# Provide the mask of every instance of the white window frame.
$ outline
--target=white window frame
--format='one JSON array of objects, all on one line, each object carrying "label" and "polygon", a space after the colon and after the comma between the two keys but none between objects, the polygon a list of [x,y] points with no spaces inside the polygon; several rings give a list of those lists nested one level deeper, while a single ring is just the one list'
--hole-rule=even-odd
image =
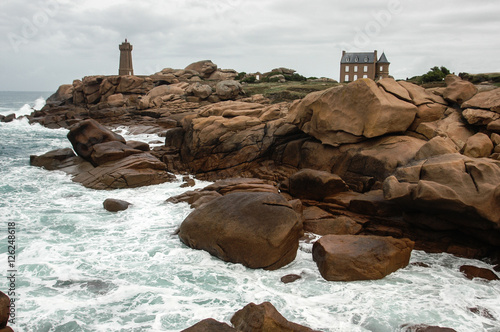
[{"label": "white window frame", "polygon": [[354,81],[356,81],[358,79],[358,75],[354,75],[353,80]]},{"label": "white window frame", "polygon": [[357,72],[358,70],[358,66],[356,66],[358,65],[354,66],[354,72]]},{"label": "white window frame", "polygon": [[365,73],[368,72],[368,67],[366,64],[364,67],[364,71]]},{"label": "white window frame", "polygon": [[349,67],[347,64],[345,67],[345,72],[349,72]]},{"label": "white window frame", "polygon": [[344,78],[344,82],[345,82],[349,81],[349,76],[347,73]]}]

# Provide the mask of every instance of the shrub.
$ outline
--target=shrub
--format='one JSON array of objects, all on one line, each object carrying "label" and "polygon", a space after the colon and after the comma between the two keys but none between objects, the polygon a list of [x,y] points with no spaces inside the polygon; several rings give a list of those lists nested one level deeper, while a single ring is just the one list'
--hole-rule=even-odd
[{"label": "shrub", "polygon": [[246,72],[239,72],[237,76],[234,78],[237,80],[241,80],[246,76]]},{"label": "shrub", "polygon": [[241,82],[246,83],[255,83],[256,81],[256,77],[254,76],[250,76],[248,77],[247,77],[241,80]]}]

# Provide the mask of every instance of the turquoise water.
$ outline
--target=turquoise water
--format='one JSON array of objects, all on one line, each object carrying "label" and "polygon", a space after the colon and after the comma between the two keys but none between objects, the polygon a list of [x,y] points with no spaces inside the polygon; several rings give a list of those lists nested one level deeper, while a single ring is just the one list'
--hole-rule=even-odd
[{"label": "turquoise water", "polygon": [[[459,265],[468,264],[490,268],[488,264],[444,254],[429,254],[413,251],[411,262],[423,262],[430,267],[411,265],[377,281],[349,282],[328,282],[322,279],[311,257],[311,244],[302,243],[296,260],[284,268],[276,271],[250,270],[238,264],[226,263],[212,257],[208,253],[187,248],[172,234],[191,210],[186,204],[171,205],[164,201],[171,196],[184,192],[180,181],[150,187],[112,191],[91,190],[72,182],[69,176],[29,166],[29,155],[70,146],[64,129],[50,130],[37,125],[29,125],[26,120],[17,120],[10,123],[0,123],[0,273],[6,277],[8,269],[7,228],[8,222],[16,224],[16,324],[12,326],[16,332],[69,331],[179,331],[209,317],[228,323],[234,313],[250,302],[258,303],[269,301],[289,320],[325,331],[401,331],[401,325],[422,323],[450,327],[460,332],[479,331],[500,331],[500,283],[466,279],[459,271]],[[114,214],[103,210],[102,202],[109,197],[127,200],[133,204],[128,210]],[[48,95],[33,95],[31,99],[0,101],[0,108],[19,107],[40,107],[44,102],[35,100]],[[303,279],[284,285],[279,278],[292,273],[301,275]],[[122,130],[126,137],[150,142],[160,139],[153,135],[131,136]],[[472,313],[468,308],[479,307],[499,320]],[[0,290],[6,292],[9,286],[5,277],[0,280]],[[204,187],[208,183],[198,182],[197,187]]]}]

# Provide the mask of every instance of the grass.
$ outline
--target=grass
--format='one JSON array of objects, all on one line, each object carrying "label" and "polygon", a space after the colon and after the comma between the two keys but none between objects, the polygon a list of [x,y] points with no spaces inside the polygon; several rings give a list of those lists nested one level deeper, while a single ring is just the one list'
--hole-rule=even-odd
[{"label": "grass", "polygon": [[312,92],[324,90],[340,84],[338,83],[330,82],[288,81],[285,83],[274,83],[270,82],[266,83],[253,83],[244,85],[243,89],[248,97],[257,94],[261,94],[270,99],[274,103],[286,101],[292,101],[296,99],[301,99],[308,94]]}]

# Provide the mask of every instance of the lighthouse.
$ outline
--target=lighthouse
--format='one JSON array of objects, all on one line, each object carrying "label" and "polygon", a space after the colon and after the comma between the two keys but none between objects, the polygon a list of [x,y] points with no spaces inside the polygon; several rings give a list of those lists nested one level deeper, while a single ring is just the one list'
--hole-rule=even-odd
[{"label": "lighthouse", "polygon": [[131,52],[133,48],[131,44],[125,38],[125,42],[124,42],[120,45],[119,46],[120,54],[119,75],[133,75],[132,56]]}]

